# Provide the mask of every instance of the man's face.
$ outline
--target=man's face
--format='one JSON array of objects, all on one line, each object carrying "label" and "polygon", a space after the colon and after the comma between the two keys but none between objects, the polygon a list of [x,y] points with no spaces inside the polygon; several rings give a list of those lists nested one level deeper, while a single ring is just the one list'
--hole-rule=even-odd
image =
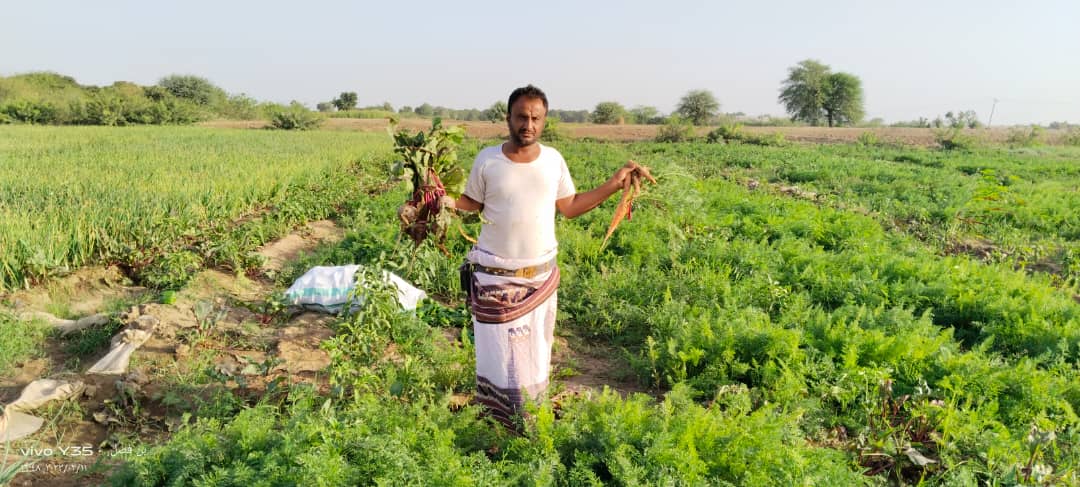
[{"label": "man's face", "polygon": [[522,97],[515,101],[514,105],[510,108],[507,118],[508,126],[511,139],[516,145],[524,147],[535,143],[539,140],[545,124],[547,110],[540,98]]}]

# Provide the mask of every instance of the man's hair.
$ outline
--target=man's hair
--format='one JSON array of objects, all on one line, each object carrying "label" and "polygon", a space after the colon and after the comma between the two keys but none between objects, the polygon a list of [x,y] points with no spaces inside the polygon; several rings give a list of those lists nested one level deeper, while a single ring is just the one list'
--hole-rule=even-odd
[{"label": "man's hair", "polygon": [[515,102],[522,97],[533,98],[537,98],[541,100],[547,112],[548,108],[548,100],[545,93],[540,89],[530,84],[528,86],[522,87],[516,89],[510,94],[507,107],[507,113],[509,114]]}]

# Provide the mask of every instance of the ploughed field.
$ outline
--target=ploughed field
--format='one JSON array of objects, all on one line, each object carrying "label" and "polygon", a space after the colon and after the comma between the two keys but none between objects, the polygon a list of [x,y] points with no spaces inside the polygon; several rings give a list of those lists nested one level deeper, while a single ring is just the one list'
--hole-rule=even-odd
[{"label": "ploughed field", "polygon": [[[396,209],[406,198],[404,187],[387,181],[392,155],[386,134],[336,130],[299,133],[211,128],[90,128],[0,127],[0,285],[8,291],[46,285],[86,265],[110,265],[166,306],[171,290],[185,291],[207,267],[263,283],[259,327],[285,326],[273,297],[309,266],[356,263],[395,271],[436,298],[415,313],[400,313],[388,292],[372,290],[359,312],[333,319],[322,346],[330,362],[312,382],[277,381],[247,388],[220,372],[191,374],[184,386],[221,385],[203,401],[168,401],[159,434],[142,434],[124,420],[104,425],[121,439],[96,448],[141,447],[147,454],[113,462],[96,473],[118,485],[278,483],[476,485],[554,484],[829,485],[917,483],[961,485],[993,481],[1066,484],[1079,482],[1080,400],[1080,149],[1063,147],[950,151],[881,144],[787,145],[564,141],[551,143],[564,153],[579,189],[592,189],[629,158],[650,166],[660,181],[638,198],[633,214],[600,249],[616,198],[578,220],[559,219],[561,284],[557,354],[573,352],[554,369],[553,400],[535,406],[520,438],[492,425],[468,399],[475,387],[468,316],[461,305],[456,270],[470,244],[451,229],[447,256],[426,244],[417,249],[399,236]],[[265,272],[254,250],[310,221],[327,218],[345,230],[345,239],[299,258],[279,272]],[[16,318],[16,303],[6,298],[0,317],[0,375],[17,376],[20,365],[58,338]],[[570,387],[590,372],[603,354],[612,390]],[[210,328],[183,345],[212,354],[220,338]],[[485,142],[469,139],[462,150],[466,166]],[[138,398],[151,410],[168,396]],[[461,231],[475,236],[479,224],[469,223]],[[214,369],[213,358],[193,369]]]}]

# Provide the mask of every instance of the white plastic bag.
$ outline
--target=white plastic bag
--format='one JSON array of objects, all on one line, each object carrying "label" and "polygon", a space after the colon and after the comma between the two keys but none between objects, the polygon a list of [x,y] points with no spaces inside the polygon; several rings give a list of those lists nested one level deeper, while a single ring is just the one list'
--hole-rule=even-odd
[{"label": "white plastic bag", "polygon": [[[286,298],[289,303],[318,311],[332,313],[340,312],[347,303],[356,285],[356,274],[360,267],[359,265],[332,266],[317,266],[312,268],[294,282],[285,293]],[[413,286],[395,274],[383,271],[384,279],[395,286],[399,304],[406,310],[414,310],[420,300],[427,297],[425,292]],[[351,304],[356,306],[362,303],[363,297],[360,292],[359,301]]]}]

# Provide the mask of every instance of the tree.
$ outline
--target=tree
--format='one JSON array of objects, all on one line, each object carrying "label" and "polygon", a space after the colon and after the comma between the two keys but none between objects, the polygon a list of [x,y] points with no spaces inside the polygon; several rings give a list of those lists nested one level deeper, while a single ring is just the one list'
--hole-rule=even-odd
[{"label": "tree", "polygon": [[677,107],[676,112],[683,118],[688,120],[695,125],[702,125],[707,123],[716,116],[720,108],[720,104],[709,90],[692,90],[682,97]]},{"label": "tree", "polygon": [[863,104],[863,97],[860,79],[852,74],[839,72],[831,74],[826,78],[824,85],[825,100],[822,107],[829,126],[856,124],[861,121],[864,115]]},{"label": "tree", "polygon": [[953,112],[947,112],[945,116],[948,126],[954,128],[969,128],[973,129],[981,126],[981,124],[978,120],[976,112],[970,110],[965,111],[961,111],[954,114]]},{"label": "tree", "polygon": [[356,107],[358,97],[355,92],[342,92],[339,97],[333,100],[332,103],[337,109],[343,111],[352,109]]},{"label": "tree", "polygon": [[644,106],[638,105],[631,109],[630,113],[635,123],[640,124],[657,124],[662,123],[663,119],[657,108],[650,106]]},{"label": "tree", "polygon": [[177,98],[184,99],[199,105],[206,106],[222,101],[226,98],[226,93],[207,79],[191,75],[171,75],[161,79],[157,84]]},{"label": "tree", "polygon": [[331,112],[335,107],[334,102],[320,102],[315,106],[319,112]]},{"label": "tree", "polygon": [[613,101],[599,102],[591,115],[592,122],[599,124],[619,124],[623,123],[626,110],[621,104]]},{"label": "tree", "polygon": [[497,101],[484,111],[482,117],[485,120],[493,122],[500,122],[505,121],[508,113],[507,105],[505,101]]},{"label": "tree", "polygon": [[808,59],[789,69],[788,78],[783,82],[779,99],[794,120],[800,120],[813,125],[819,125],[824,117],[825,91],[825,80],[829,75],[830,68],[816,60]]},{"label": "tree", "polygon": [[832,73],[830,67],[818,61],[808,59],[789,69],[788,78],[783,81],[779,98],[793,120],[800,120],[815,126],[825,122],[830,126],[859,123],[864,115],[861,81],[857,76],[844,72]]},{"label": "tree", "polygon": [[434,107],[428,103],[425,102],[420,106],[414,109],[415,113],[422,116],[429,117],[434,115]]}]

